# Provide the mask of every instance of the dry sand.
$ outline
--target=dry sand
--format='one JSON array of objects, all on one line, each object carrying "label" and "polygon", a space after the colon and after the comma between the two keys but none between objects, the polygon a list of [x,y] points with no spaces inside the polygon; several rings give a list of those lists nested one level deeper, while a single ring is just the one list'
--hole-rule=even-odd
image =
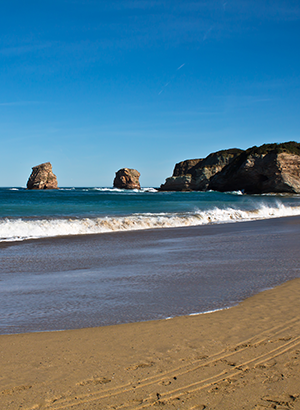
[{"label": "dry sand", "polygon": [[208,314],[157,321],[77,330],[0,336],[1,364],[0,389],[0,409],[74,409],[78,410],[99,409],[215,409],[219,410],[250,409],[300,409],[300,279],[295,279],[271,290],[266,291],[248,299],[236,307]]}]

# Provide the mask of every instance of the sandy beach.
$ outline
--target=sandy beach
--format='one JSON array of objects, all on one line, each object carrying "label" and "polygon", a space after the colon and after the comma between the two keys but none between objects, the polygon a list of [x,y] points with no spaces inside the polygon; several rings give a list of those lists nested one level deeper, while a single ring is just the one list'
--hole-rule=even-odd
[{"label": "sandy beach", "polygon": [[149,408],[178,409],[300,409],[300,279],[295,279],[273,289],[262,292],[229,309],[201,315],[180,317],[172,319],[58,332],[48,332],[0,336],[1,356],[1,409],[145,409]]}]

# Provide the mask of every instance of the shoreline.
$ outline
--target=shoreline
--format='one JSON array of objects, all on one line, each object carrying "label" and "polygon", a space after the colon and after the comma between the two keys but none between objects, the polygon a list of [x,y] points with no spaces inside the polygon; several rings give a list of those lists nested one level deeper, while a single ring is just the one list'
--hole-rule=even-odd
[{"label": "shoreline", "polygon": [[233,305],[206,311],[200,312],[190,313],[185,315],[171,316],[163,318],[158,319],[154,319],[144,320],[133,322],[128,322],[116,324],[111,324],[99,326],[68,329],[46,330],[41,331],[39,330],[27,332],[13,333],[9,333],[1,334],[0,332],[0,337],[5,336],[14,336],[32,334],[47,333],[60,332],[77,331],[91,329],[96,329],[106,327],[127,325],[134,324],[154,322],[163,321],[173,320],[179,318],[197,317],[198,316],[207,315],[219,312],[228,310],[236,307],[247,300],[252,298],[260,294],[265,292],[270,291],[285,284],[285,283],[293,281],[299,279],[300,281],[300,278],[293,278],[272,287],[265,288],[250,296],[249,296]]},{"label": "shoreline", "polygon": [[115,324],[141,322],[201,313],[230,307],[250,296],[299,276],[299,216],[268,220],[194,227],[110,233],[105,235],[91,235],[72,237],[46,238],[29,242],[20,242],[1,247],[1,287],[0,326],[2,334],[17,334],[29,332],[90,328]]},{"label": "shoreline", "polygon": [[0,347],[3,372],[1,378],[0,396],[3,407],[9,410],[20,408],[31,409],[70,409],[87,410],[97,408],[134,409],[142,408],[183,409],[203,409],[228,410],[277,408],[299,409],[300,353],[300,277],[272,289],[261,292],[228,309],[200,315],[178,317],[170,319],[64,331],[33,333],[0,336]]}]

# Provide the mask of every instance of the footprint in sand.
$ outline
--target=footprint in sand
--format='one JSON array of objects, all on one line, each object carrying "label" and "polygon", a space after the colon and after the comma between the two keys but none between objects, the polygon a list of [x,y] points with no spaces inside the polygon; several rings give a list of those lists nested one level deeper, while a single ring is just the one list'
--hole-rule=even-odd
[{"label": "footprint in sand", "polygon": [[295,408],[294,406],[297,401],[298,404],[299,398],[299,394],[289,394],[288,393],[278,396],[266,396],[261,399],[263,403],[255,405],[255,410],[264,410],[267,408],[285,408],[290,409]]},{"label": "footprint in sand", "polygon": [[144,368],[151,367],[156,363],[152,362],[144,362],[146,363],[141,363],[134,365],[128,367],[127,370],[137,370],[139,368]]},{"label": "footprint in sand", "polygon": [[6,389],[2,391],[1,390],[1,395],[11,395],[15,393],[21,392],[25,390],[31,389],[33,387],[30,385],[24,385],[20,386],[16,386],[10,389]]},{"label": "footprint in sand", "polygon": [[111,379],[109,379],[105,377],[93,377],[93,378],[82,381],[76,384],[79,386],[94,385],[102,384],[106,384],[111,382]]}]

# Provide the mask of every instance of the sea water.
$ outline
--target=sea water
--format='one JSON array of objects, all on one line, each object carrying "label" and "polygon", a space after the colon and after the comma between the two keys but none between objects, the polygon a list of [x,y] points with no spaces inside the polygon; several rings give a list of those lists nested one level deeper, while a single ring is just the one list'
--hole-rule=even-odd
[{"label": "sea water", "polygon": [[124,190],[109,188],[62,188],[58,190],[39,190],[30,191],[23,188],[0,188],[0,241],[13,241],[47,237],[101,233],[116,231],[141,230],[145,229],[203,225],[208,224],[244,221],[286,216],[300,215],[300,195],[244,195],[240,192],[221,193],[217,192],[160,192],[153,188],[145,188],[141,190]]}]

